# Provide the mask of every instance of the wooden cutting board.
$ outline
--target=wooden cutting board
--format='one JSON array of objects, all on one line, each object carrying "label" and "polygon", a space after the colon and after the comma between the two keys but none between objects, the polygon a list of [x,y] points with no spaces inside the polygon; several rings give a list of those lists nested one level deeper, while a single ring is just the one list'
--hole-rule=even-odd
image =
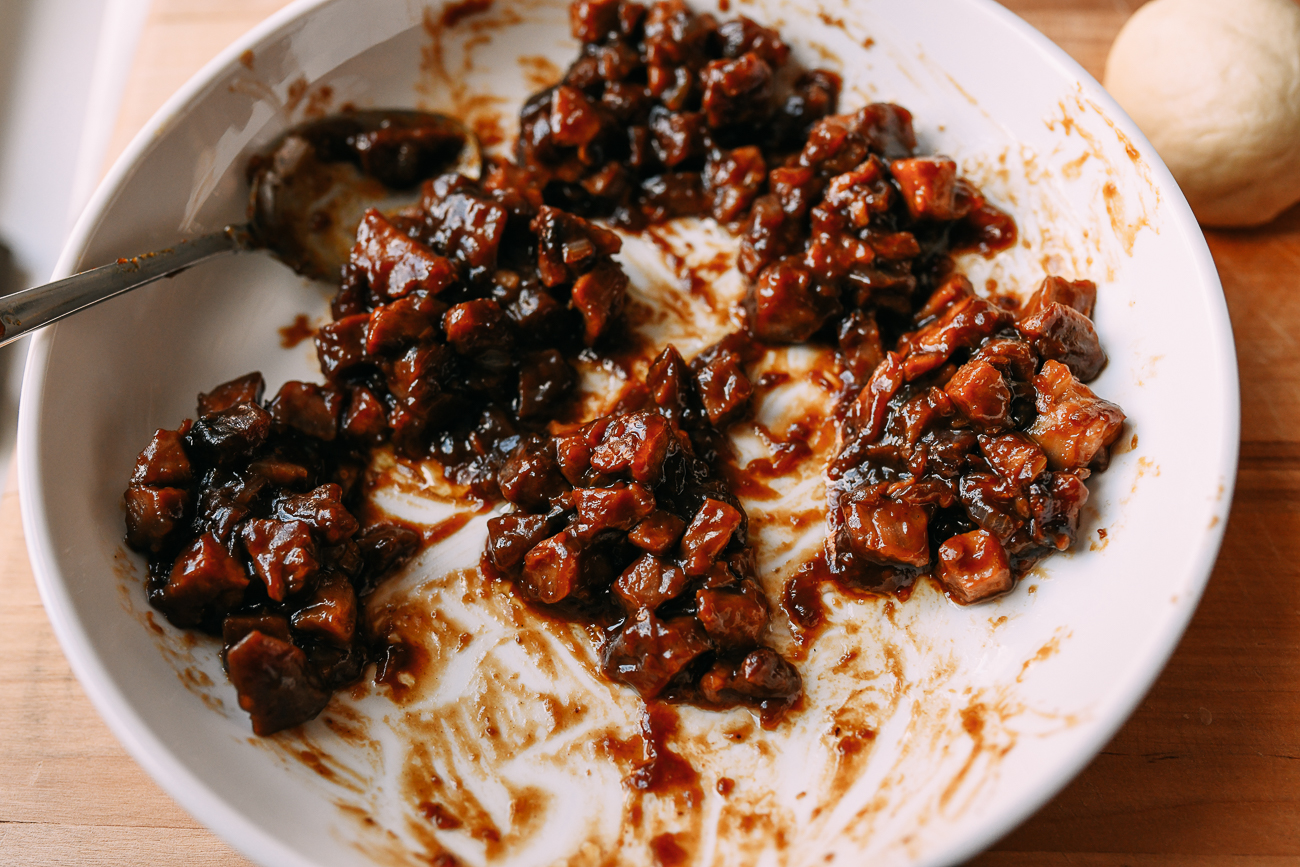
[{"label": "wooden cutting board", "polygon": [[[1243,440],[1236,499],[1219,562],[1196,617],[1162,676],[1131,720],[1082,774],[1047,806],[973,863],[979,865],[1195,865],[1277,865],[1300,862],[1300,556],[1300,207],[1261,230],[1208,232],[1235,328],[1242,384]],[[128,757],[99,718],[69,670],[38,599],[22,537],[17,492],[11,483],[0,501],[0,802],[0,865],[241,865],[247,863],[176,806]],[[156,0],[144,33],[110,153],[112,159],[174,90],[228,43],[282,6],[282,0]],[[1058,42],[1098,78],[1113,36],[1140,0],[1007,0],[1006,5]],[[1188,407],[1188,436],[1195,436],[1196,407]]]}]

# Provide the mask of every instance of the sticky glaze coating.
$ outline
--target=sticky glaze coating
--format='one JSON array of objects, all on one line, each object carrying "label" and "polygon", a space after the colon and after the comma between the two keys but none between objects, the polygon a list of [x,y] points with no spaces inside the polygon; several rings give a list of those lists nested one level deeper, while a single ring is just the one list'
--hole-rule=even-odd
[{"label": "sticky glaze coating", "polygon": [[[804,685],[796,668],[770,645],[770,605],[758,581],[745,508],[722,474],[730,447],[725,430],[750,411],[749,365],[770,345],[808,342],[834,346],[841,369],[840,450],[827,469],[829,538],[819,574],[872,593],[904,591],[930,573],[953,601],[968,605],[1004,593],[1035,561],[1074,542],[1089,473],[1104,468],[1124,414],[1085,386],[1107,362],[1091,322],[1096,286],[1049,277],[1027,304],[979,296],[951,258],[964,250],[991,256],[1016,241],[1015,221],[992,205],[942,156],[918,155],[910,113],[887,103],[836,115],[840,81],[832,72],[796,69],[779,34],[743,17],[722,23],[671,0],[649,6],[617,0],[579,0],[572,5],[573,33],[583,47],[561,83],[531,97],[522,108],[516,161],[488,160],[480,182],[449,173],[423,181],[420,204],[391,214],[365,213],[316,348],[325,384],[288,383],[267,403],[256,373],[201,395],[196,421],[157,434],[141,455],[126,495],[128,544],[149,556],[149,600],[176,625],[224,635],[227,669],[259,735],[306,721],[372,660],[386,672],[397,649],[358,625],[357,610],[376,583],[420,546],[419,534],[393,523],[360,524],[359,481],[374,449],[439,462],[449,480],[484,500],[510,504],[490,522],[481,566],[545,614],[585,625],[598,641],[603,674],[648,700],[757,708],[769,725],[798,703]],[[596,219],[633,229],[685,216],[710,217],[739,234],[745,328],[688,360],[668,345],[609,417],[574,421],[575,360],[610,356],[627,333],[621,315],[629,281],[615,258],[622,240]],[[817,622],[816,585],[794,582],[782,597],[787,616],[800,628]]]}]

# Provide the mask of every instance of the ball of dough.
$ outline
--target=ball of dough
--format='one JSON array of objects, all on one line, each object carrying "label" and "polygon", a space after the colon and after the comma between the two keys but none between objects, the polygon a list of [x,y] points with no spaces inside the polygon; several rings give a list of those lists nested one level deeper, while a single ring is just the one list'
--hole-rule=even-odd
[{"label": "ball of dough", "polygon": [[1154,0],[1136,11],[1120,32],[1107,59],[1104,84],[1151,141],[1179,183],[1200,223],[1213,226],[1241,226],[1263,224],[1300,199],[1300,5],[1294,0]]}]

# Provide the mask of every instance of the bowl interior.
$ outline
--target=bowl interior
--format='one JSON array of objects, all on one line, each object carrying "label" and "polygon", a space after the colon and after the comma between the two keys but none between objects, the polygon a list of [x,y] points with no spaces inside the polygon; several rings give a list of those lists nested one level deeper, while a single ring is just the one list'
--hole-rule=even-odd
[{"label": "bowl interior", "polygon": [[[886,863],[944,863],[971,853],[1042,803],[1104,743],[1152,682],[1192,613],[1217,551],[1235,468],[1237,412],[1235,360],[1221,292],[1206,246],[1180,194],[1152,149],[1094,81],[1017,18],[984,0],[861,0],[830,11],[791,0],[753,0],[737,11],[781,29],[805,65],[829,65],[845,77],[842,109],[877,100],[901,103],[914,113],[922,150],[947,153],[1019,222],[1022,244],[995,260],[965,262],[974,281],[1028,292],[1047,272],[1099,282],[1096,323],[1111,362],[1093,388],[1129,413],[1128,446],[1093,484],[1086,534],[1071,555],[1055,557],[1001,601],[962,610],[920,591],[891,622],[870,602],[845,613],[873,623],[862,641],[890,639],[906,650],[886,686],[902,697],[875,721],[877,741],[842,793],[810,793],[828,808],[815,836],[769,852],[774,864],[871,855]],[[124,548],[121,494],[135,455],[151,433],[189,416],[199,390],[257,368],[272,387],[289,378],[319,379],[310,343],[282,348],[279,330],[301,313],[318,323],[328,317],[326,289],[295,276],[266,256],[216,260],[83,313],[40,336],[32,350],[23,396],[20,467],[28,543],[47,610],[80,680],[127,748],[189,811],[262,863],[337,865],[369,863],[365,824],[349,808],[347,782],[314,771],[282,744],[254,740],[208,646],[196,646],[150,613],[141,589],[142,562]],[[412,106],[453,111],[509,140],[520,101],[565,65],[575,50],[562,0],[498,0],[485,11],[445,27],[438,7],[336,0],[296,5],[233,47],[163,111],[114,172],[80,224],[61,264],[66,272],[172,243],[243,218],[246,155],[310,111],[342,106]],[[797,768],[774,776],[793,816],[817,816],[801,807]],[[551,863],[566,852],[541,844],[513,852],[512,863]],[[468,863],[482,863],[487,850],[467,843],[454,851]],[[708,852],[718,863],[746,863],[719,847]],[[811,719],[798,744],[826,737]]]}]

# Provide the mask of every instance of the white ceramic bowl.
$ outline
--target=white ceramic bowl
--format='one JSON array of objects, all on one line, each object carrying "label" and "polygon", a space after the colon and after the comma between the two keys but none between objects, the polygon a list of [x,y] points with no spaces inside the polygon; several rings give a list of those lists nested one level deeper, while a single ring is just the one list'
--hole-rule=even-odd
[{"label": "white ceramic bowl", "polygon": [[[914,111],[923,148],[947,152],[1018,220],[1024,244],[990,263],[969,263],[978,285],[991,276],[1004,287],[1029,289],[1046,270],[1101,283],[1097,324],[1112,362],[1094,388],[1126,409],[1137,443],[1095,481],[1087,533],[1071,556],[1054,558],[1009,596],[985,607],[959,610],[921,591],[888,622],[874,603],[842,602],[836,611],[872,621],[862,641],[898,643],[897,666],[873,687],[894,696],[871,721],[877,736],[868,758],[838,790],[798,794],[800,755],[792,747],[764,814],[816,832],[780,850],[699,848],[698,860],[821,863],[831,852],[855,862],[942,864],[967,857],[1025,818],[1083,766],[1123,722],[1159,672],[1194,610],[1218,548],[1233,485],[1238,435],[1237,380],[1231,332],[1214,265],[1185,201],[1148,142],[1094,80],[1042,36],[989,0],[857,0],[830,8],[795,0],[753,0],[734,9],[781,28],[805,63],[836,65],[845,76],[844,109],[875,99],[898,102]],[[264,256],[243,256],[205,265],[79,315],[36,337],[24,385],[19,450],[24,527],[42,598],[70,663],[96,706],[128,750],[185,808],[251,858],[264,864],[341,865],[369,862],[361,828],[340,787],[292,760],[285,742],[255,743],[216,667],[212,650],[152,624],[140,587],[141,563],[122,548],[121,494],[134,456],[154,428],[176,426],[200,389],[259,367],[271,383],[317,376],[309,345],[282,350],[276,329],[301,312],[324,317],[324,295]],[[274,16],[215,60],[164,107],[115,166],[74,231],[56,275],[171,243],[243,217],[243,160],[312,105],[409,106],[458,110],[511,131],[516,106],[548,69],[562,68],[573,53],[562,0],[505,0],[449,29],[414,1],[304,0]],[[594,789],[567,820],[548,819],[545,844],[512,852],[513,863],[553,863],[569,851],[564,833],[589,820],[603,847],[617,806]],[[811,745],[826,734],[812,713],[790,744]],[[484,849],[451,841],[464,861],[480,864]],[[401,862],[401,844],[383,857]],[[370,799],[379,826],[389,821]]]}]

